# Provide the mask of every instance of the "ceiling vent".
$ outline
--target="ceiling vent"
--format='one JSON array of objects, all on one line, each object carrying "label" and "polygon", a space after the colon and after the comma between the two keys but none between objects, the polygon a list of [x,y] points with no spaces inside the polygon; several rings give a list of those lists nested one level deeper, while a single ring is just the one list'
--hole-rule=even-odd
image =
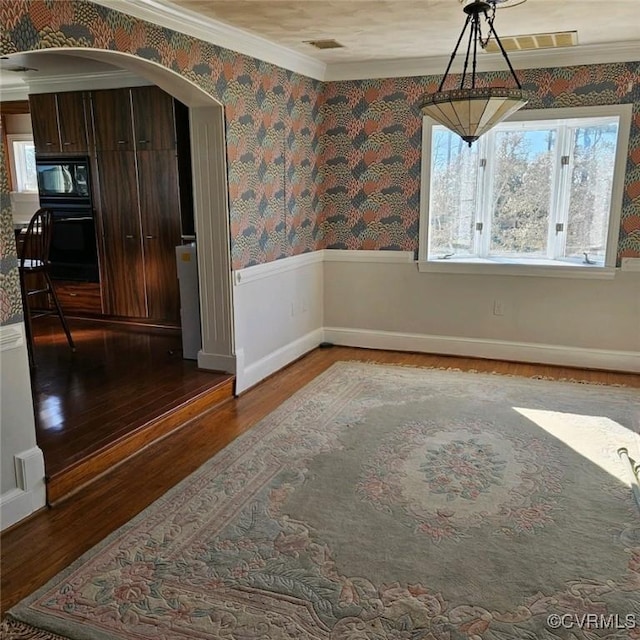
[{"label": "ceiling vent", "polygon": [[345,46],[333,39],[325,39],[323,40],[315,40],[305,41],[305,43],[309,44],[314,47],[321,50],[342,48]]},{"label": "ceiling vent", "polygon": [[[560,32],[537,34],[531,34],[515,36],[501,36],[500,40],[505,50],[509,53],[520,51],[524,51],[553,48],[560,48],[574,46],[578,45],[577,31]],[[499,53],[499,48],[497,42],[492,38],[484,49],[488,53]]]}]

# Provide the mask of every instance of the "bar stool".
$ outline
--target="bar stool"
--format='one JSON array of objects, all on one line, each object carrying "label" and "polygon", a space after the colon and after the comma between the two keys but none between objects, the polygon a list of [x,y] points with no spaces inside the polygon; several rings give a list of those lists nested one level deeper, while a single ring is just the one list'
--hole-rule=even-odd
[{"label": "bar stool", "polygon": [[[26,230],[19,258],[19,274],[25,318],[25,330],[28,348],[30,366],[34,367],[32,319],[44,315],[57,314],[64,330],[70,349],[75,352],[75,345],[54,288],[50,273],[50,260],[49,256],[51,243],[54,220],[52,210],[41,208],[32,217]],[[52,299],[53,304],[51,309],[38,310],[37,315],[32,314],[29,298],[39,294],[47,294]]]}]

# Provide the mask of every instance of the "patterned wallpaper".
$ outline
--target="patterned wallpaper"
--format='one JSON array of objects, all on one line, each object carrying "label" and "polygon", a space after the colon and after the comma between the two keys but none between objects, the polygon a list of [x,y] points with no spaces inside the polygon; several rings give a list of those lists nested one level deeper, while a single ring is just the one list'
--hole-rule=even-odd
[{"label": "patterned wallpaper", "polygon": [[319,178],[317,163],[318,129],[320,114],[318,104],[322,83],[266,63],[82,0],[12,0],[0,3],[0,16],[3,29],[0,52],[3,56],[12,52],[65,46],[88,47],[126,52],[162,64],[191,80],[225,105],[233,268],[237,269],[316,249],[318,232],[316,224],[318,213],[317,182]]},{"label": "patterned wallpaper", "polygon": [[[162,64],[196,83],[225,105],[231,236],[232,267],[236,269],[322,248],[413,250],[417,249],[420,189],[421,119],[417,107],[424,92],[437,89],[437,76],[322,83],[266,63],[82,0],[13,0],[0,3],[1,38],[0,56],[19,51],[68,46],[97,48],[125,52]],[[528,108],[626,103],[634,103],[634,110],[619,243],[619,256],[640,256],[640,62],[522,71],[520,80],[531,96]],[[2,307],[0,324],[20,320],[15,257],[10,240],[10,219],[6,210],[6,183],[2,183]],[[481,75],[484,83],[499,83],[504,74],[498,72]]]},{"label": "patterned wallpaper", "polygon": [[[422,127],[418,106],[425,91],[436,91],[440,77],[427,77],[335,82],[327,84],[322,99],[321,153],[320,164],[325,169],[320,194],[322,206],[319,223],[323,248],[417,250],[418,244]],[[633,116],[626,173],[618,256],[640,257],[640,62],[529,70],[519,72],[523,88],[530,94],[527,109],[633,103]],[[501,85],[505,76],[503,72],[481,74],[481,83]]]},{"label": "patterned wallpaper", "polygon": [[9,324],[22,321],[23,317],[19,280],[15,238],[13,228],[13,223],[9,193],[8,172],[8,159],[5,152],[5,146],[1,144],[0,157],[0,324]]}]

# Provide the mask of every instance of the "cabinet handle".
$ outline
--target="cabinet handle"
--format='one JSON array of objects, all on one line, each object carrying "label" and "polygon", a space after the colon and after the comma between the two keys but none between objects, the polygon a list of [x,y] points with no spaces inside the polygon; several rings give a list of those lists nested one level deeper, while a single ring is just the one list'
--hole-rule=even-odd
[{"label": "cabinet handle", "polygon": [[52,146],[56,143],[52,142],[46,142],[45,145],[48,146]]},{"label": "cabinet handle", "polygon": [[68,292],[67,296],[68,294],[71,297],[76,297],[79,295],[76,293],[72,292]]},{"label": "cabinet handle", "polygon": [[146,235],[145,238],[148,239],[153,239],[156,237],[152,235]]},{"label": "cabinet handle", "polygon": [[126,235],[125,238],[128,239],[133,239],[134,237],[134,235]]},{"label": "cabinet handle", "polygon": [[138,142],[141,144],[145,144],[150,142],[150,140],[139,140]]},{"label": "cabinet handle", "polygon": [[73,142],[63,142],[63,145],[66,146],[71,145],[76,143]]},{"label": "cabinet handle", "polygon": [[120,144],[126,144],[127,142],[127,140],[118,140],[117,143]]}]

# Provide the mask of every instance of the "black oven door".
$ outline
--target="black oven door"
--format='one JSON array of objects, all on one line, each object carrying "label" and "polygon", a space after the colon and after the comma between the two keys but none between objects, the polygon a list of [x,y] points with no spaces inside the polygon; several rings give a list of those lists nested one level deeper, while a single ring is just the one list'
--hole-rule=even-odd
[{"label": "black oven door", "polygon": [[99,282],[97,243],[94,219],[91,215],[82,216],[54,213],[54,219],[50,252],[51,272],[53,279],[92,282]]}]

